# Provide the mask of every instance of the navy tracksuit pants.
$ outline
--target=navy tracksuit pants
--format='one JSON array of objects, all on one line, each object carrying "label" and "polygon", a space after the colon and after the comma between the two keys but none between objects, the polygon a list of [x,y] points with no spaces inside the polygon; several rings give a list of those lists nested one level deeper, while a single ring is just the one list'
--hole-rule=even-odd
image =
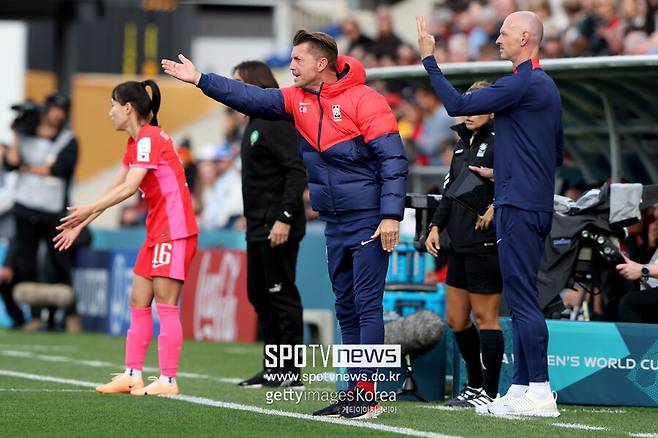
[{"label": "navy tracksuit pants", "polygon": [[514,369],[512,383],[526,386],[530,382],[548,382],[547,354],[548,332],[543,313],[538,301],[537,276],[544,249],[545,238],[550,231],[552,222],[552,212],[546,212],[525,210],[509,205],[495,207],[495,223],[501,272],[503,280],[503,294],[511,313],[513,332]]},{"label": "navy tracksuit pants", "polygon": [[[339,322],[343,344],[384,344],[383,296],[389,257],[388,252],[384,251],[379,238],[371,239],[381,220],[378,216],[340,223],[328,222],[325,229],[329,274],[335,295],[336,316]],[[352,389],[356,384],[356,376],[364,375],[366,381],[371,381],[371,376],[376,372],[376,368],[349,368],[350,378],[347,388]]]}]

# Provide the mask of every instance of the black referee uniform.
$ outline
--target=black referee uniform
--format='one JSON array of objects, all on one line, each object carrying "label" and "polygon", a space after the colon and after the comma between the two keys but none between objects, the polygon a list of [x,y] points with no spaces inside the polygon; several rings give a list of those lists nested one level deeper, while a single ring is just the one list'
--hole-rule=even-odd
[{"label": "black referee uniform", "polygon": [[[465,290],[472,294],[502,294],[502,280],[497,250],[497,241],[495,227],[491,226],[486,230],[475,230],[477,214],[449,198],[443,197],[432,219],[432,226],[437,226],[441,230],[446,229],[450,239],[446,285]],[[483,388],[489,397],[495,398],[498,390],[499,378],[504,347],[504,342],[501,330],[476,329],[474,324],[468,328],[455,332],[455,338],[465,363],[468,374],[468,386],[461,395],[451,401],[456,406],[465,406],[461,398],[469,396],[468,388]],[[448,188],[461,172],[468,171],[468,165],[493,168],[494,142],[493,122],[489,121],[475,133],[467,128],[464,123],[451,127],[460,135],[460,140],[455,146],[449,174],[446,179],[444,190]],[[481,364],[480,356],[484,365],[484,370]]]},{"label": "black referee uniform", "polygon": [[[300,240],[304,237],[306,221],[303,200],[303,192],[306,187],[306,173],[298,148],[298,134],[292,123],[285,121],[271,121],[250,117],[241,145],[243,202],[247,225],[248,296],[258,315],[259,324],[266,344],[303,344],[303,324],[301,300],[295,283],[297,258]],[[288,241],[272,248],[268,236],[273,225],[277,221],[291,225]]]}]

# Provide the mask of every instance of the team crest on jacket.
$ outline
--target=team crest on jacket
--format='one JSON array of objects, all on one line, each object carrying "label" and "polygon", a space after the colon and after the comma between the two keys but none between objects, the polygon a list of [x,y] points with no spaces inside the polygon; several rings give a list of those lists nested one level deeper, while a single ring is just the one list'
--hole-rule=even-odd
[{"label": "team crest on jacket", "polygon": [[488,144],[486,143],[482,143],[481,145],[480,143],[479,149],[476,155],[478,157],[484,157],[485,154],[487,149]]},{"label": "team crest on jacket", "polygon": [[336,104],[332,106],[333,121],[341,121],[342,119],[340,105]]}]

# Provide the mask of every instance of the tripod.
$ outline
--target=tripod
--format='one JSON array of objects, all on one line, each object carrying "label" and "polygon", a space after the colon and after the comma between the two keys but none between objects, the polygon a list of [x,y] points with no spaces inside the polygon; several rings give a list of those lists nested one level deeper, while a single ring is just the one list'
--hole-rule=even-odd
[{"label": "tripod", "polygon": [[413,376],[413,372],[411,364],[411,359],[409,354],[405,354],[405,368],[404,379],[401,388],[396,391],[396,396],[410,396],[414,397],[418,400],[423,402],[427,402],[429,401],[419,394],[417,384]]}]

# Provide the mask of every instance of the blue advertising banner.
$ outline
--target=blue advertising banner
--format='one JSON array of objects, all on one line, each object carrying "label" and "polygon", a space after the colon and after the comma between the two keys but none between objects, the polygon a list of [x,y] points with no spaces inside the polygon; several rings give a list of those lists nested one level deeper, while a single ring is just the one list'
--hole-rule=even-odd
[{"label": "blue advertising banner", "polygon": [[[552,389],[558,392],[558,403],[594,405],[658,407],[658,325],[644,324],[548,320],[549,338],[548,356],[549,374]],[[511,384],[514,356],[512,350],[512,336],[511,319],[501,317],[501,325],[505,339],[505,351],[499,389],[501,394],[505,393]],[[459,388],[465,383],[466,377],[462,363]]]},{"label": "blue advertising banner", "polygon": [[[77,309],[81,317],[83,330],[88,331],[104,332],[116,336],[125,336],[130,324],[130,296],[133,280],[133,269],[138,252],[137,250],[125,250],[103,251],[83,249],[78,254],[77,265],[73,272],[73,283],[76,296]],[[159,320],[153,306],[154,328],[154,337],[159,334]]]},{"label": "blue advertising banner", "polygon": [[73,286],[75,291],[77,311],[81,318],[82,329],[85,331],[106,332],[108,327],[109,293],[108,289],[109,283],[109,273],[108,268],[110,256],[109,251],[98,251],[87,249],[79,249],[77,255],[77,265],[73,272]]}]

